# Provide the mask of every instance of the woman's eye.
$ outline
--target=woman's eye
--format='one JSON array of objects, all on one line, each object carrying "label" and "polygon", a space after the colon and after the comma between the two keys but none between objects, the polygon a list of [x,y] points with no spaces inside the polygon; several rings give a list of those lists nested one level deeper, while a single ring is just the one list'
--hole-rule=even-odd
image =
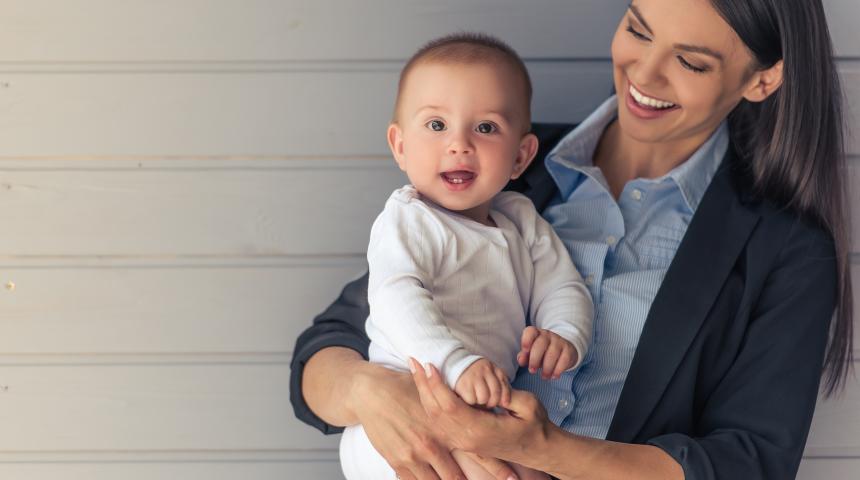
[{"label": "woman's eye", "polygon": [[444,131],[445,129],[445,123],[439,120],[432,120],[425,125],[434,131]]},{"label": "woman's eye", "polygon": [[636,30],[630,25],[628,24],[626,31],[630,33],[633,37],[639,40],[647,41],[651,40],[648,37],[642,34]]},{"label": "woman's eye", "polygon": [[686,61],[682,56],[678,55],[677,58],[683,67],[687,69],[696,73],[703,73],[707,71],[707,68],[699,67],[693,65]]},{"label": "woman's eye", "polygon": [[491,123],[485,122],[481,122],[477,127],[476,129],[479,133],[486,134],[493,133],[498,129]]}]

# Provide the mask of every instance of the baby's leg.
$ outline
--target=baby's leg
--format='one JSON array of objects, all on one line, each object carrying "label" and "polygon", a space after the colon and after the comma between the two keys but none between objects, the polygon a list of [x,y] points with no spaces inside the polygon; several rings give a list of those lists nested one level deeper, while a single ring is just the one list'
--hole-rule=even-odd
[{"label": "baby's leg", "polygon": [[476,462],[462,450],[453,450],[451,453],[465,475],[467,480],[496,480],[495,476],[486,471],[481,465]]},{"label": "baby's leg", "polygon": [[508,463],[514,470],[520,480],[549,480],[550,478],[548,474],[517,464],[513,463]]},{"label": "baby's leg", "polygon": [[[453,450],[452,455],[458,464],[468,480],[496,480],[496,477],[486,470],[463,451],[459,450]],[[520,480],[549,480],[549,475],[515,464],[509,464],[518,476]]]}]

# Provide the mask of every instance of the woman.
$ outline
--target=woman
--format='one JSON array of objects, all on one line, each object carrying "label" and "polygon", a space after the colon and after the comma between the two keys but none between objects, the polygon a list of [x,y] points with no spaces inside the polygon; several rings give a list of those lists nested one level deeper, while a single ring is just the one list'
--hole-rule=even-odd
[{"label": "woman", "polygon": [[461,475],[449,453],[454,447],[471,452],[502,480],[513,473],[491,458],[499,458],[568,478],[682,479],[794,478],[800,461],[824,368],[824,391],[830,395],[842,386],[851,362],[852,315],[844,196],[841,97],[822,5],[819,0],[634,0],[622,19],[612,43],[614,81],[617,94],[571,133],[560,127],[535,127],[544,145],[537,161],[514,187],[529,196],[565,241],[579,270],[589,279],[596,306],[594,347],[580,370],[557,381],[544,384],[524,371],[514,384],[535,394],[518,391],[512,399],[512,415],[498,415],[468,408],[441,382],[435,370],[416,367],[412,378],[362,361],[365,353],[366,278],[353,282],[298,340],[292,365],[291,396],[299,418],[329,433],[337,430],[329,425],[363,424],[372,442],[403,479],[452,479]]}]

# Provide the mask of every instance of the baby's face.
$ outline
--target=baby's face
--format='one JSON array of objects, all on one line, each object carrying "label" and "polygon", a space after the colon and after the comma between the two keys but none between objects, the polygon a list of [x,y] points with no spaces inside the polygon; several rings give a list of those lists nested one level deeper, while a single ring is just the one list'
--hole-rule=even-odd
[{"label": "baby's face", "polygon": [[528,129],[519,80],[505,66],[425,63],[417,65],[409,74],[401,94],[398,121],[389,127],[389,142],[398,164],[421,194],[447,209],[463,212],[478,208],[484,211],[491,200],[511,179],[519,176],[531,160],[536,143],[533,136],[524,134]]}]

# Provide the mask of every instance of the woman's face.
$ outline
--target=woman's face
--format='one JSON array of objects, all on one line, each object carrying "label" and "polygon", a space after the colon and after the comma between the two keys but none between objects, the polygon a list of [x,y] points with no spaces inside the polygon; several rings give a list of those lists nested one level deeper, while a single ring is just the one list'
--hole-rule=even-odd
[{"label": "woman's face", "polygon": [[621,21],[612,42],[612,53],[614,81],[619,101],[619,123],[623,134],[641,142],[652,143],[683,142],[703,142],[742,99],[756,80],[752,74],[753,58],[738,36],[710,4],[709,0],[633,0]]}]

